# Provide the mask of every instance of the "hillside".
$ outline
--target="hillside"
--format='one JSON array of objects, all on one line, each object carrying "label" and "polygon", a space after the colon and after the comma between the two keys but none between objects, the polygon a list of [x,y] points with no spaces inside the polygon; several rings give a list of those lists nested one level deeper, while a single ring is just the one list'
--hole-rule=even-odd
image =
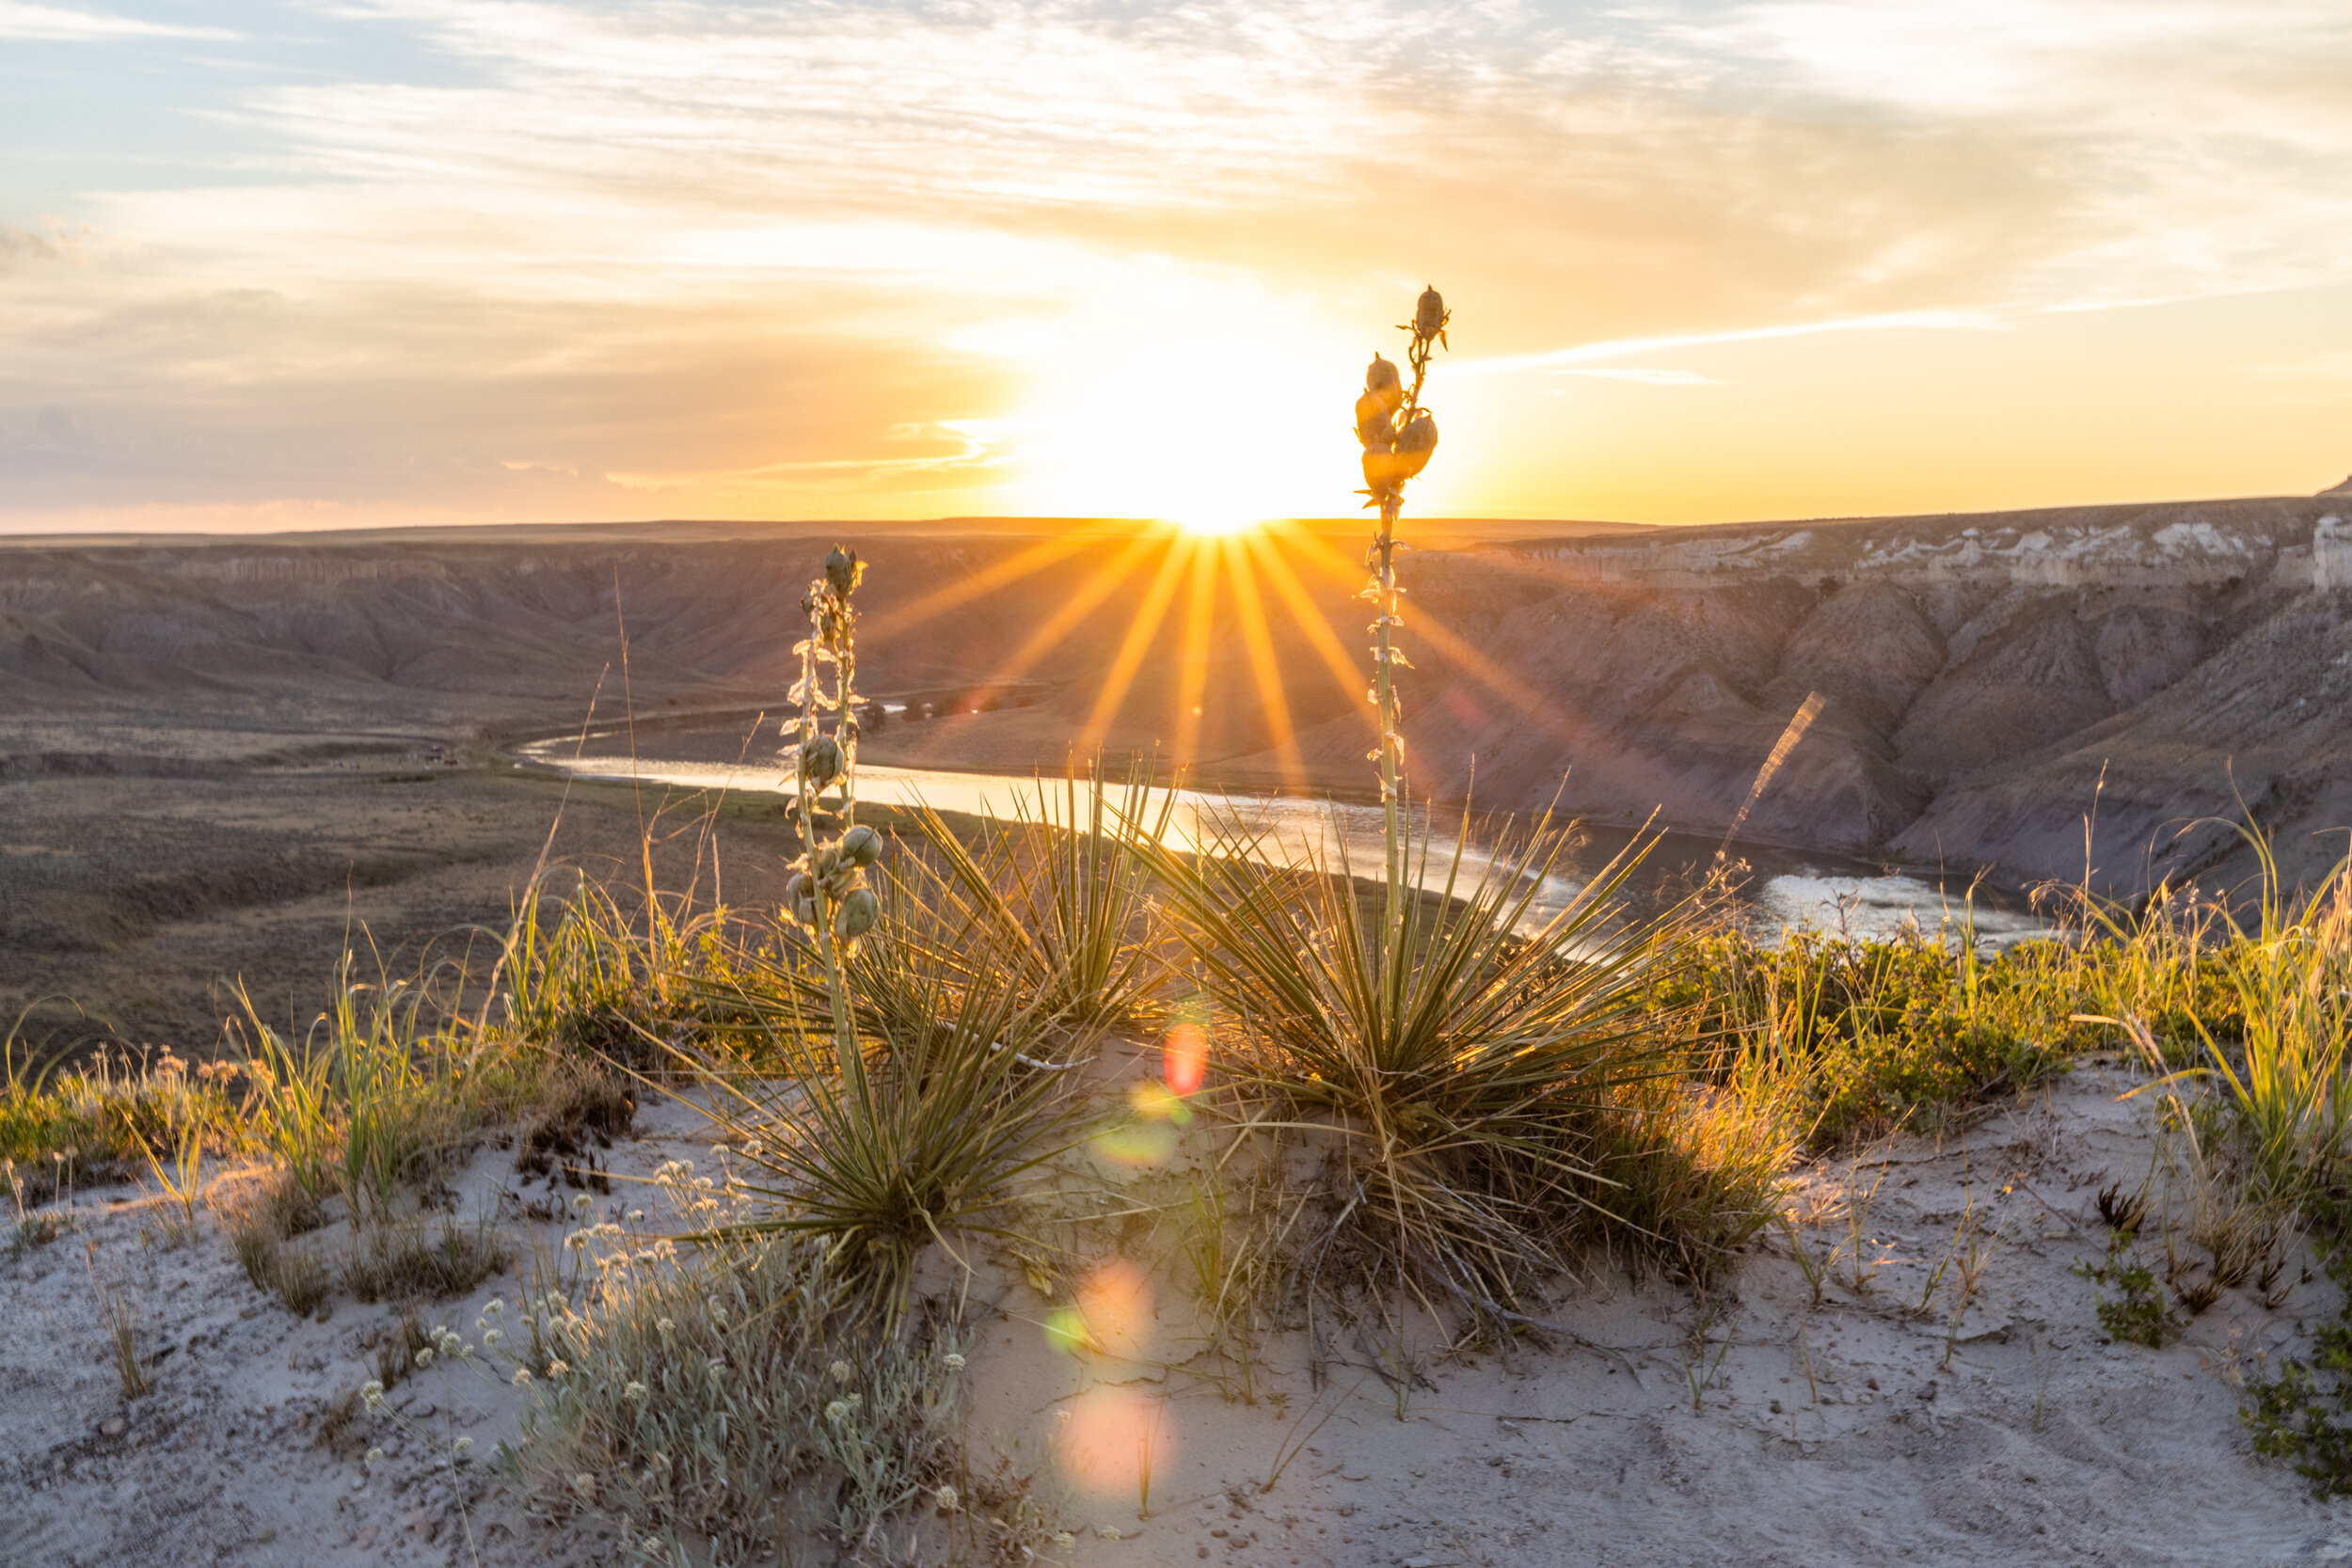
[{"label": "hillside", "polygon": [[[1632,817],[1658,804],[1677,826],[1721,829],[1799,702],[1820,689],[1828,705],[1747,826],[1752,833],[1803,846],[2001,869],[2010,879],[2082,875],[2085,815],[2098,806],[2090,858],[2101,880],[2130,886],[2226,850],[2217,829],[2172,843],[2174,825],[2246,803],[2299,868],[2342,850],[2312,834],[2352,819],[2352,637],[2340,612],[2352,578],[2352,507],[2317,498],[1645,531],[1569,527],[1558,536],[1470,540],[1454,524],[1406,560],[1409,757],[1419,785],[1444,798]],[[1080,733],[1171,756],[1232,782],[1360,788],[1365,719],[1350,525],[1318,525],[1268,546],[1279,568],[1240,546],[1169,562],[1164,541],[1126,526],[1039,524],[954,534],[911,526],[663,525],[183,541],[26,542],[0,550],[0,768],[17,776],[235,768],[347,743],[469,745],[608,719],[776,708],[792,673],[800,593],[836,531],[870,559],[861,677],[868,692],[986,711],[886,727],[871,756],[960,766],[1050,766]],[[1115,707],[1100,702],[1106,676],[1123,662],[1133,681]],[[1164,611],[1150,641],[1129,635],[1152,603]],[[1275,745],[1288,717],[1297,762]]]}]

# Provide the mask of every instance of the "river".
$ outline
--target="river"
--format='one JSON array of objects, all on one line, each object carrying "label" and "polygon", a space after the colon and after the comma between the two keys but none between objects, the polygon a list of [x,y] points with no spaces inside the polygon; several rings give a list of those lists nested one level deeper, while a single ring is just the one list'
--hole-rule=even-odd
[{"label": "river", "polygon": [[[1810,926],[1866,939],[1888,937],[1914,924],[1927,932],[1967,927],[1979,944],[2002,945],[2048,931],[2016,891],[1917,867],[1889,866],[1851,857],[1749,840],[1734,840],[1729,855],[1745,865],[1735,893],[1756,937],[1772,942],[1790,927]],[[1183,788],[1153,790],[1147,817],[1167,807],[1168,842],[1181,850],[1248,837],[1260,858],[1293,863],[1347,864],[1359,876],[1380,876],[1385,820],[1378,805],[1262,794],[1236,794]],[[515,749],[524,763],[582,779],[656,784],[687,790],[786,796],[787,774],[779,760],[708,761],[714,744],[741,732],[641,732],[634,757],[625,730],[540,739]],[[860,801],[1009,819],[1060,815],[1061,789],[1029,775],[860,764],[855,780]],[[1465,884],[1486,872],[1536,824],[1521,813],[1465,815],[1439,805],[1431,816],[1416,809],[1416,839],[1427,843],[1419,879],[1423,887],[1442,887],[1458,845]],[[1558,862],[1529,907],[1529,920],[1539,924],[1572,898],[1586,878],[1635,838],[1635,828],[1585,823],[1578,848]],[[1638,895],[1654,896],[1692,883],[1712,865],[1721,839],[1670,831],[1661,834],[1631,884]]]}]

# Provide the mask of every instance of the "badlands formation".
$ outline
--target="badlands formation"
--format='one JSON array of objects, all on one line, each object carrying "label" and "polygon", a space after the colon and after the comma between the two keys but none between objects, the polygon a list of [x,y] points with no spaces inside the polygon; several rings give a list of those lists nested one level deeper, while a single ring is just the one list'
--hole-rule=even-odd
[{"label": "badlands formation", "polygon": [[[1422,523],[1406,567],[1409,765],[1423,791],[1496,809],[1544,806],[1719,832],[1808,692],[1827,703],[1745,827],[1775,842],[1960,869],[1990,865],[2007,881],[2083,876],[2088,816],[2091,876],[2122,892],[2166,874],[2233,878],[2249,869],[2233,834],[2194,820],[2251,813],[2298,876],[2344,852],[2323,831],[2352,819],[2352,633],[2340,611],[2352,579],[2352,501],[2331,495],[2008,514],[1667,529],[1558,525],[1556,537],[1479,537],[1479,524]],[[229,772],[363,746],[479,757],[489,744],[634,715],[641,751],[706,715],[704,743],[740,756],[752,714],[782,705],[803,586],[837,533],[871,560],[860,676],[865,690],[943,717],[887,724],[866,751],[871,760],[1020,769],[1058,765],[1078,737],[1178,760],[1210,782],[1353,791],[1366,784],[1355,525],[1317,523],[1168,564],[1131,524],[624,525],[191,540],[28,541],[0,551],[0,771],[19,777]],[[1164,610],[1148,643],[1129,635],[1154,602]],[[1104,703],[1106,677],[1133,666],[1122,700]],[[1253,601],[1270,627],[1263,640],[1245,634]]]}]

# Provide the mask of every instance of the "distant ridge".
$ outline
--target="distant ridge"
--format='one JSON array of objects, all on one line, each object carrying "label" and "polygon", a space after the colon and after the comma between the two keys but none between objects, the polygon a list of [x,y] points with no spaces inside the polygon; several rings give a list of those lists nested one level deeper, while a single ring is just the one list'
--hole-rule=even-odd
[{"label": "distant ridge", "polygon": [[2344,482],[2317,493],[2322,496],[2352,495],[2352,476],[2348,476]]}]

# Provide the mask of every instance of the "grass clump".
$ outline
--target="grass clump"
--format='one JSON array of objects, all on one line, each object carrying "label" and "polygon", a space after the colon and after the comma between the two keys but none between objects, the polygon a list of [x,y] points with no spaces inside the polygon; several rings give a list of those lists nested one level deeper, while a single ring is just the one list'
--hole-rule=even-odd
[{"label": "grass clump", "polygon": [[1740,930],[1721,930],[1692,943],[1685,962],[1661,974],[1655,1000],[1696,1013],[1702,1034],[1732,1047],[1762,1052],[1803,1085],[1804,1121],[1819,1148],[1902,1125],[1931,1124],[1946,1110],[2003,1087],[2022,1088],[2063,1068],[2074,1051],[2102,1037],[2092,1028],[2066,1022],[2091,1001],[2075,983],[2087,957],[2057,942],[2021,943],[1992,957],[1979,954],[1964,930],[1927,934],[1913,928],[1888,940],[1860,941],[1810,929],[1793,929],[1771,946]]},{"label": "grass clump", "polygon": [[292,1240],[326,1224],[324,1212],[290,1173],[280,1169],[266,1174],[258,1190],[228,1212],[228,1228],[233,1249],[255,1289],[278,1294],[294,1313],[306,1317],[323,1306],[332,1291],[332,1279],[326,1265],[310,1249],[289,1245]]},{"label": "grass clump", "polygon": [[356,1299],[364,1303],[390,1300],[446,1299],[468,1294],[488,1278],[512,1265],[515,1254],[485,1223],[468,1227],[447,1218],[436,1224],[386,1224],[370,1227],[357,1234],[340,1271],[342,1285]]}]

